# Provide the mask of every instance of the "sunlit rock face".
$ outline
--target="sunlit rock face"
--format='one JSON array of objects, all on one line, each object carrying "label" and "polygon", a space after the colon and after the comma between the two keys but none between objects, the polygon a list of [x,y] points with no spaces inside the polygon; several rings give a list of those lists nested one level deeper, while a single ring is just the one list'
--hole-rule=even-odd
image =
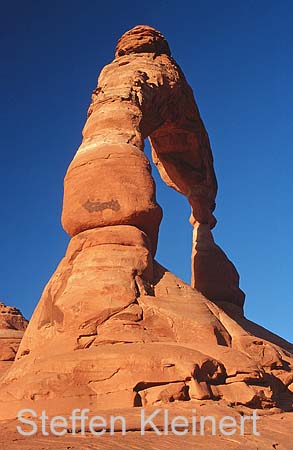
[{"label": "sunlit rock face", "polygon": [[25,330],[27,326],[28,322],[23,316],[21,312],[17,308],[5,305],[6,304],[0,301],[0,378],[6,372],[14,360],[22,338]]},{"label": "sunlit rock face", "polygon": [[[70,412],[73,407],[107,408],[149,405],[179,401],[214,400],[260,408],[285,407],[292,396],[293,366],[292,345],[244,318],[243,311],[244,294],[239,288],[239,277],[235,268],[221,249],[214,242],[211,231],[216,222],[214,213],[217,185],[209,140],[191,90],[180,68],[172,57],[167,41],[159,31],[147,26],[138,26],[124,34],[118,43],[114,60],[102,70],[93,94],[83,132],[83,140],[65,175],[62,220],[64,228],[72,238],[65,255],[46,287],[23,338],[15,361],[3,381],[0,399],[5,402],[4,415],[12,416],[20,405],[34,405],[35,411],[45,405],[48,412]],[[165,183],[187,197],[191,207],[191,223],[194,228],[192,248],[192,285],[187,285],[154,260],[162,211],[156,200],[155,184],[152,177],[150,164],[143,151],[145,137],[150,138],[153,159]]]}]

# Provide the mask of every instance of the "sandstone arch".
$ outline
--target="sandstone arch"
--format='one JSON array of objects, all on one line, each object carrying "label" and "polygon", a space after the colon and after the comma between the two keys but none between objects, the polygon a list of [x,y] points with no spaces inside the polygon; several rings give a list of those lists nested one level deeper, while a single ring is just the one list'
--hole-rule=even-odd
[{"label": "sandstone arch", "polygon": [[[192,209],[191,222],[195,229],[192,260],[192,285],[197,288],[214,301],[228,301],[243,307],[244,295],[238,286],[239,278],[236,269],[221,250],[213,242],[210,230],[215,224],[214,211],[217,185],[209,139],[196,105],[192,91],[180,68],[171,56],[168,44],[160,32],[150,27],[138,26],[123,35],[117,44],[115,60],[102,70],[89,109],[88,118],[83,131],[83,141],[68,169],[64,184],[65,188],[62,220],[65,230],[72,236],[89,229],[115,225],[133,225],[145,232],[150,239],[154,256],[157,243],[159,227],[162,215],[160,206],[156,203],[154,182],[151,176],[150,167],[143,154],[144,138],[149,137],[151,143],[153,159],[165,183],[187,197]],[[199,240],[204,233],[204,253]],[[139,35],[139,47],[134,43]]]},{"label": "sandstone arch", "polygon": [[[217,187],[209,141],[191,91],[180,69],[171,56],[167,41],[158,31],[146,26],[138,26],[126,33],[118,43],[114,61],[103,69],[93,96],[83,134],[83,140],[65,175],[62,220],[64,228],[72,238],[65,255],[46,287],[24,335],[14,363],[3,380],[0,399],[5,404],[4,417],[13,416],[21,407],[33,405],[35,410],[46,409],[49,414],[71,412],[74,407],[107,408],[154,404],[161,401],[218,399],[253,407],[271,407],[291,399],[293,362],[292,345],[244,319],[242,310],[244,295],[240,289],[238,273],[221,249],[213,241],[211,230],[215,223],[213,215]],[[192,287],[184,283],[154,260],[162,212],[157,202],[150,164],[143,152],[143,143],[146,136],[150,137],[154,159],[164,181],[187,197],[192,207],[191,223],[195,227],[192,257],[193,276]]]}]

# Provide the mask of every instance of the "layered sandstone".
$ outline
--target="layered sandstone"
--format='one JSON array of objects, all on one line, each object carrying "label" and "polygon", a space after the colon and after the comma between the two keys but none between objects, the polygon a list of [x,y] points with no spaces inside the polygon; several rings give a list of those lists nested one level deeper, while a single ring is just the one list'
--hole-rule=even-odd
[{"label": "layered sandstone", "polygon": [[2,302],[0,302],[0,375],[1,377],[4,373],[10,366],[15,357],[28,322],[17,308],[13,307],[7,306]]},{"label": "layered sandstone", "polygon": [[[114,61],[102,70],[92,99],[83,133],[83,140],[65,176],[62,221],[64,228],[72,237],[65,256],[46,287],[31,320],[18,351],[16,360],[2,384],[1,400],[8,403],[11,417],[24,404],[53,413],[69,412],[75,407],[105,408],[155,405],[177,401],[224,400],[227,404],[261,408],[281,407],[285,410],[292,408],[293,348],[291,344],[245,319],[243,312],[244,293],[240,290],[238,273],[223,251],[214,243],[211,231],[216,222],[214,212],[217,187],[210,144],[190,87],[178,65],[172,57],[166,40],[158,31],[146,26],[139,26],[129,31],[119,40]],[[145,137],[150,139],[154,161],[164,181],[188,198],[192,211],[190,221],[194,228],[192,259],[193,279],[190,287],[154,260],[162,211],[157,202],[150,164],[143,152]]]}]

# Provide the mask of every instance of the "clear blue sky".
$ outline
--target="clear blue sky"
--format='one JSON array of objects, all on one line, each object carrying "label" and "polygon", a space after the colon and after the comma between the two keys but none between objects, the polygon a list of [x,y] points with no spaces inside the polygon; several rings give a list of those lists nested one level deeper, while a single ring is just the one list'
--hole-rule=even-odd
[{"label": "clear blue sky", "polygon": [[[122,33],[139,23],[157,27],[167,38],[173,53],[192,87],[211,141],[219,185],[216,214],[218,224],[214,232],[215,238],[238,268],[241,276],[241,287],[247,294],[245,310],[249,318],[292,341],[292,223],[293,219],[292,184],[292,110],[293,100],[292,25],[293,5],[290,0],[210,1],[206,0],[133,2],[57,0],[49,1],[12,1],[1,4],[1,152],[0,195],[2,215],[1,225],[0,298],[9,304],[17,306],[29,317],[38,301],[44,287],[65,251],[68,239],[60,224],[64,173],[79,144],[90,96],[101,68],[113,59],[115,43]],[[159,201],[164,210],[164,218],[161,228],[157,259],[185,281],[190,280],[191,228],[188,222],[189,208],[186,199],[163,185],[155,171]]]}]

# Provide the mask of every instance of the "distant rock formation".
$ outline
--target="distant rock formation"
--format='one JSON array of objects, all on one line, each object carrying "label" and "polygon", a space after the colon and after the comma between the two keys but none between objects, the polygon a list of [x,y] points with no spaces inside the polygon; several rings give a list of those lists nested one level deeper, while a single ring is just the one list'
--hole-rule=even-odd
[{"label": "distant rock formation", "polygon": [[[16,360],[6,376],[1,388],[1,401],[6,402],[5,415],[13,415],[20,406],[33,404],[35,409],[46,407],[47,412],[70,412],[73,407],[107,408],[149,405],[179,401],[214,399],[259,408],[292,407],[293,345],[243,318],[244,293],[240,290],[238,273],[221,249],[213,241],[211,230],[216,222],[213,214],[217,187],[209,141],[191,90],[180,68],[171,56],[167,40],[156,30],[146,26],[138,26],[123,35],[118,44],[114,61],[102,70],[92,99],[83,133],[83,141],[65,175],[62,221],[64,228],[72,237],[65,256],[46,287],[31,320],[18,351]],[[150,164],[143,152],[144,137],[149,137],[154,161],[164,181],[187,197],[192,209],[191,222],[194,227],[192,262],[193,273],[192,286],[187,285],[154,260],[162,211],[157,202]]]},{"label": "distant rock formation", "polygon": [[27,326],[28,322],[17,308],[13,307],[7,306],[2,302],[0,302],[0,377],[5,372],[14,360],[22,338],[25,330]]}]

